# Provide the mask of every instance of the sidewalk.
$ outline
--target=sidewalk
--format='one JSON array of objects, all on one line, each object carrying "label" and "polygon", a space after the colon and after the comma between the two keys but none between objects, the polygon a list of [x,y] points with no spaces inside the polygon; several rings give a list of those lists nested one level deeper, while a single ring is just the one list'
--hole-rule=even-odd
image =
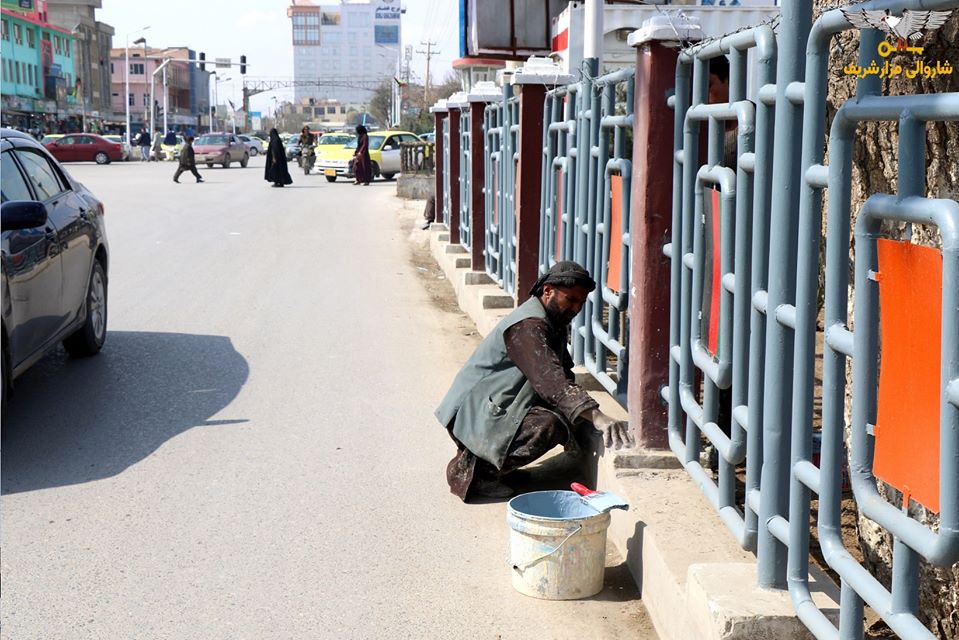
[{"label": "sidewalk", "polygon": [[[795,614],[787,592],[756,589],[756,564],[754,555],[740,548],[715,511],[671,452],[651,451],[606,452],[597,441],[591,454],[595,461],[595,486],[625,496],[631,505],[629,512],[614,511],[608,536],[628,566],[658,634],[664,640],[744,640],[812,638]],[[449,244],[449,235],[445,225],[435,224],[427,231],[431,253],[452,285],[460,308],[470,317],[483,337],[513,308],[513,300],[484,274],[469,271],[469,256],[463,247]],[[826,576],[812,574],[814,596],[819,606],[838,615],[838,591]],[[628,414],[585,371],[578,378],[610,415],[626,420]]]}]

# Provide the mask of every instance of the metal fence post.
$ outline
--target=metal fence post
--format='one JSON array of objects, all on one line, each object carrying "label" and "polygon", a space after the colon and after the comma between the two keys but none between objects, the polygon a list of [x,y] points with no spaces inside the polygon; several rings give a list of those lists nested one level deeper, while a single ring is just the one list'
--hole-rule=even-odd
[{"label": "metal fence post", "polygon": [[547,87],[571,83],[574,77],[562,73],[558,66],[547,59],[532,58],[514,74],[511,83],[514,87],[519,87],[519,136],[518,159],[514,195],[516,250],[515,298],[522,301],[538,276],[540,234],[539,230],[542,171],[543,126],[545,98]]},{"label": "metal fence post", "polygon": [[450,235],[450,244],[460,244],[460,212],[461,200],[460,195],[461,161],[460,123],[462,112],[461,102],[465,99],[465,94],[457,93],[447,99],[449,126],[449,174],[447,182],[449,189],[448,199],[449,205],[449,211],[445,213]]},{"label": "metal fence post", "polygon": [[802,139],[802,107],[787,96],[787,87],[792,83],[802,84],[805,76],[805,49],[811,25],[812,0],[796,0],[784,4],[778,43],[773,175],[774,192],[772,200],[769,253],[777,257],[769,265],[767,308],[766,358],[762,429],[763,437],[762,500],[760,506],[758,541],[758,581],[760,587],[786,589],[787,546],[773,534],[767,525],[773,518],[788,518],[790,472],[791,418],[791,392],[793,377],[794,334],[781,316],[781,310],[794,304],[795,292],[801,145],[795,142]]},{"label": "metal fence post", "polygon": [[674,85],[678,50],[655,42],[635,40],[630,36],[629,44],[636,47],[634,114],[643,114],[634,121],[632,162],[633,168],[630,236],[632,253],[629,298],[630,317],[628,362],[630,383],[627,390],[627,403],[632,431],[640,446],[648,448],[668,448],[668,437],[665,408],[660,390],[668,384],[669,352],[670,261],[662,252],[663,242],[671,235],[672,164],[662,161],[672,155],[673,137],[661,133],[671,130],[674,114],[663,99]]},{"label": "metal fence post", "polygon": [[443,210],[445,179],[443,161],[444,154],[443,129],[448,113],[445,100],[439,100],[430,110],[434,115],[435,149],[435,222],[440,223],[449,223]]},{"label": "metal fence post", "polygon": [[485,112],[488,104],[501,98],[501,92],[492,81],[481,81],[468,94],[470,126],[470,170],[471,179],[470,204],[471,271],[485,271],[485,232],[486,213],[485,206],[486,164],[485,160],[486,148]]}]

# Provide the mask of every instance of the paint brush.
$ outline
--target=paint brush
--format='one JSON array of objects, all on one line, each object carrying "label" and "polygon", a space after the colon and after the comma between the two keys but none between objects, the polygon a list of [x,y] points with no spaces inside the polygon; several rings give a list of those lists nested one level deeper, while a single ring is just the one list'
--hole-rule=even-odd
[{"label": "paint brush", "polygon": [[572,490],[580,495],[582,502],[600,513],[607,512],[615,508],[626,510],[629,508],[628,502],[623,498],[609,492],[592,490],[581,484],[575,482],[570,485]]}]

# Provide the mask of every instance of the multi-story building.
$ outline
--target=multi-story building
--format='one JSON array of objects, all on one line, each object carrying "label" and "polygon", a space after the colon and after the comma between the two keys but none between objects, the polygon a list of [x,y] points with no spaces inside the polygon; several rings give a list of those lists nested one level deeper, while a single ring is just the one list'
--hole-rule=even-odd
[{"label": "multi-story building", "polygon": [[49,22],[71,31],[75,36],[74,61],[77,81],[76,86],[79,92],[78,100],[82,100],[88,119],[118,122],[122,120],[122,116],[118,119],[111,109],[111,81],[109,69],[110,54],[114,32],[113,27],[97,20],[95,13],[102,5],[102,0],[46,0],[46,11]]},{"label": "multi-story building", "polygon": [[401,55],[401,3],[397,0],[346,0],[323,2],[319,0],[293,0],[287,12],[291,20],[294,55],[295,103],[300,103],[302,99],[335,100],[343,104],[367,104],[375,88],[396,74]]},{"label": "multi-story building", "polygon": [[60,128],[61,123],[66,130],[79,130],[84,112],[75,97],[74,37],[68,30],[49,24],[44,14],[36,8],[30,0],[24,2],[4,0],[0,9],[2,23],[0,35],[0,59],[2,63],[2,102],[4,123],[28,129],[41,128],[47,131]]},{"label": "multi-story building", "polygon": [[[209,99],[209,72],[200,71],[195,63],[188,62],[196,59],[196,52],[186,47],[158,48],[130,47],[129,52],[129,94],[126,90],[127,77],[125,72],[126,52],[125,48],[116,48],[111,51],[112,95],[112,108],[116,113],[125,115],[127,104],[129,105],[132,132],[137,132],[149,123],[151,98],[157,113],[154,126],[163,129],[165,112],[167,128],[171,130],[200,129],[203,123],[208,123]],[[171,60],[165,68],[154,73],[167,58]],[[166,79],[165,88],[163,83],[164,71]]]}]

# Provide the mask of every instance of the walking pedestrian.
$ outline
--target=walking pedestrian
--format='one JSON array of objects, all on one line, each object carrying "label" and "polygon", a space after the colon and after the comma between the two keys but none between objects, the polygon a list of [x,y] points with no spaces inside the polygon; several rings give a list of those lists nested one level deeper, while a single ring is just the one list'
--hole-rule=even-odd
[{"label": "walking pedestrian", "polygon": [[173,178],[174,182],[179,183],[178,177],[186,171],[190,171],[195,177],[197,183],[205,182],[196,169],[195,156],[192,146],[194,138],[188,135],[184,140],[183,146],[180,152],[179,160],[179,164]]},{"label": "walking pedestrian", "polygon": [[138,134],[137,143],[140,149],[141,161],[145,162],[149,161],[151,138],[148,130],[144,129]]},{"label": "walking pedestrian", "polygon": [[267,153],[264,179],[272,183],[272,187],[282,187],[293,182],[288,170],[287,161],[283,144],[276,129],[272,128],[269,135],[270,137]]},{"label": "walking pedestrian", "polygon": [[155,129],[152,141],[152,155],[151,160],[158,162],[162,160],[162,146],[163,140],[160,129]]},{"label": "walking pedestrian", "polygon": [[357,125],[355,130],[357,135],[357,145],[353,160],[353,167],[354,185],[361,185],[368,186],[372,178],[372,164],[369,152],[369,139],[367,129],[362,125]]}]

